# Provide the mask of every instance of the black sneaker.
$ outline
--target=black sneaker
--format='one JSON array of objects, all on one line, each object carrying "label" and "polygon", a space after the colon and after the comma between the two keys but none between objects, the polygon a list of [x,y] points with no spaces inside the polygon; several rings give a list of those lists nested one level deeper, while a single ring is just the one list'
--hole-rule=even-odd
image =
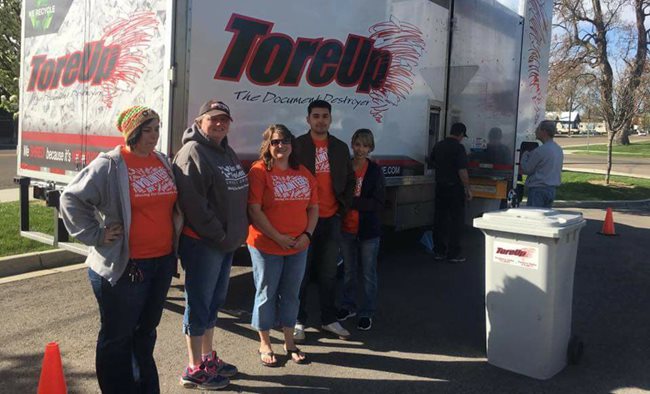
[{"label": "black sneaker", "polygon": [[451,257],[447,259],[448,262],[453,263],[461,263],[466,261],[466,258],[463,256],[454,256],[456,257]]},{"label": "black sneaker", "polygon": [[434,257],[433,257],[435,261],[441,261],[446,260],[447,257],[446,254],[438,253],[434,253]]},{"label": "black sneaker", "polygon": [[337,313],[337,320],[340,321],[344,321],[348,319],[349,318],[356,316],[356,313],[348,310],[346,309],[340,309]]},{"label": "black sneaker", "polygon": [[372,318],[368,317],[361,317],[358,322],[357,329],[361,330],[366,331],[370,330],[372,326]]}]

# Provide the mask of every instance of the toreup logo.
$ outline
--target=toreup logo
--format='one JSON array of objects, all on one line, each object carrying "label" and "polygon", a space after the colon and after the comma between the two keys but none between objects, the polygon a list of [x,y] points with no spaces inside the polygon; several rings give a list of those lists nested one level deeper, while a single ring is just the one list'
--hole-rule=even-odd
[{"label": "toreup logo", "polygon": [[520,249],[508,249],[500,247],[498,247],[496,251],[497,254],[515,256],[522,257],[526,257],[530,254],[528,250]]},{"label": "toreup logo", "polygon": [[282,86],[297,86],[303,74],[307,62],[311,59],[311,63],[306,73],[306,80],[313,86],[326,86],[334,80],[342,86],[357,86],[357,92],[368,93],[371,87],[380,88],[386,82],[386,75],[391,62],[390,52],[374,49],[372,39],[350,34],[345,45],[336,39],[308,38],[298,38],[295,42],[288,36],[278,33],[271,33],[273,23],[233,14],[226,30],[234,33],[228,49],[214,77],[216,79],[239,81],[245,69],[250,82],[260,85],[270,85],[278,83]]},{"label": "toreup logo", "polygon": [[65,87],[71,85],[75,82],[84,83],[91,81],[91,85],[98,85],[112,76],[120,54],[120,46],[116,45],[110,46],[104,46],[104,40],[87,43],[82,51],[78,51],[55,59],[49,58],[45,55],[38,55],[33,57],[31,63],[32,68],[28,85],[27,91],[32,91],[36,88],[41,91],[56,89],[60,85]]},{"label": "toreup logo", "polygon": [[392,17],[388,21],[375,24],[368,29],[371,34],[367,37],[350,33],[344,43],[336,39],[298,37],[294,40],[286,34],[271,32],[274,23],[233,13],[225,29],[233,34],[231,41],[214,75],[214,79],[239,82],[245,70],[248,80],[257,85],[298,86],[303,76],[308,84],[315,87],[324,87],[334,82],[343,87],[356,87],[356,92],[370,95],[372,103],[371,114],[380,123],[383,113],[391,106],[396,106],[409,95],[413,84],[414,70],[425,47],[422,32],[415,26]]},{"label": "toreup logo", "polygon": [[132,14],[128,19],[118,19],[102,29],[103,35],[98,40],[86,43],[81,50],[61,55],[40,54],[32,56],[30,63],[29,80],[27,87],[27,92],[44,91],[70,87],[76,83],[89,84],[100,89],[101,100],[108,108],[112,108],[114,96],[122,92],[129,92],[138,81],[146,69],[146,55],[159,21],[155,12],[145,11]]}]

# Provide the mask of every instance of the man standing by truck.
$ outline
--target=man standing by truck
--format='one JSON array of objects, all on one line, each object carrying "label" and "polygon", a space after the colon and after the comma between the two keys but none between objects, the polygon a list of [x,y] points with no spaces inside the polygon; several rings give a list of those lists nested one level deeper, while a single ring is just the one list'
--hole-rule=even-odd
[{"label": "man standing by truck", "polygon": [[434,164],[436,185],[433,235],[435,260],[446,260],[452,263],[465,262],[465,257],[461,255],[460,243],[464,223],[465,201],[470,201],[472,197],[467,169],[467,156],[464,146],[460,143],[466,136],[466,126],[462,123],[454,123],[451,128],[449,136],[435,145],[432,152],[430,160]]},{"label": "man standing by truck", "polygon": [[556,189],[561,183],[561,172],[563,165],[563,153],[562,149],[553,139],[556,132],[556,124],[552,121],[545,120],[540,123],[535,132],[535,137],[543,143],[532,151],[528,151],[523,154],[521,160],[521,168],[524,174],[528,175],[525,183],[528,190],[527,206],[534,207],[551,208],[555,197]]},{"label": "man standing by truck", "polygon": [[307,321],[306,305],[307,307],[306,290],[312,275],[316,276],[319,290],[322,330],[330,332],[342,339],[350,338],[350,334],[337,320],[337,310],[335,306],[337,262],[341,232],[341,219],[351,204],[356,180],[350,159],[349,147],[345,143],[329,133],[331,122],[331,105],[325,100],[316,100],[308,105],[307,123],[311,126],[309,132],[297,138],[297,158],[317,179],[319,202],[319,219],[313,234],[308,234],[311,244],[309,249],[306,269],[300,292],[300,310],[294,332],[295,342],[302,342],[305,338],[304,328]]}]

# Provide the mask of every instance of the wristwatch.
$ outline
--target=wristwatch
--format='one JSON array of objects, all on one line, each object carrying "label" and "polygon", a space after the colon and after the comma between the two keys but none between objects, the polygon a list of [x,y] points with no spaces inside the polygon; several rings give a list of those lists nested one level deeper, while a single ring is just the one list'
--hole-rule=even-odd
[{"label": "wristwatch", "polygon": [[302,234],[306,235],[311,243],[312,240],[312,234],[308,231],[304,231]]}]

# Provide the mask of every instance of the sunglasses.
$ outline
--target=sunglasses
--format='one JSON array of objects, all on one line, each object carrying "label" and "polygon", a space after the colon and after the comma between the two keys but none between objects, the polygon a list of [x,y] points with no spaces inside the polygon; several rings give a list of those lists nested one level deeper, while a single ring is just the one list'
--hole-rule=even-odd
[{"label": "sunglasses", "polygon": [[282,139],[272,139],[270,142],[271,146],[273,146],[275,147],[281,144],[284,145],[290,145],[291,143],[291,139],[289,138],[286,138]]}]

